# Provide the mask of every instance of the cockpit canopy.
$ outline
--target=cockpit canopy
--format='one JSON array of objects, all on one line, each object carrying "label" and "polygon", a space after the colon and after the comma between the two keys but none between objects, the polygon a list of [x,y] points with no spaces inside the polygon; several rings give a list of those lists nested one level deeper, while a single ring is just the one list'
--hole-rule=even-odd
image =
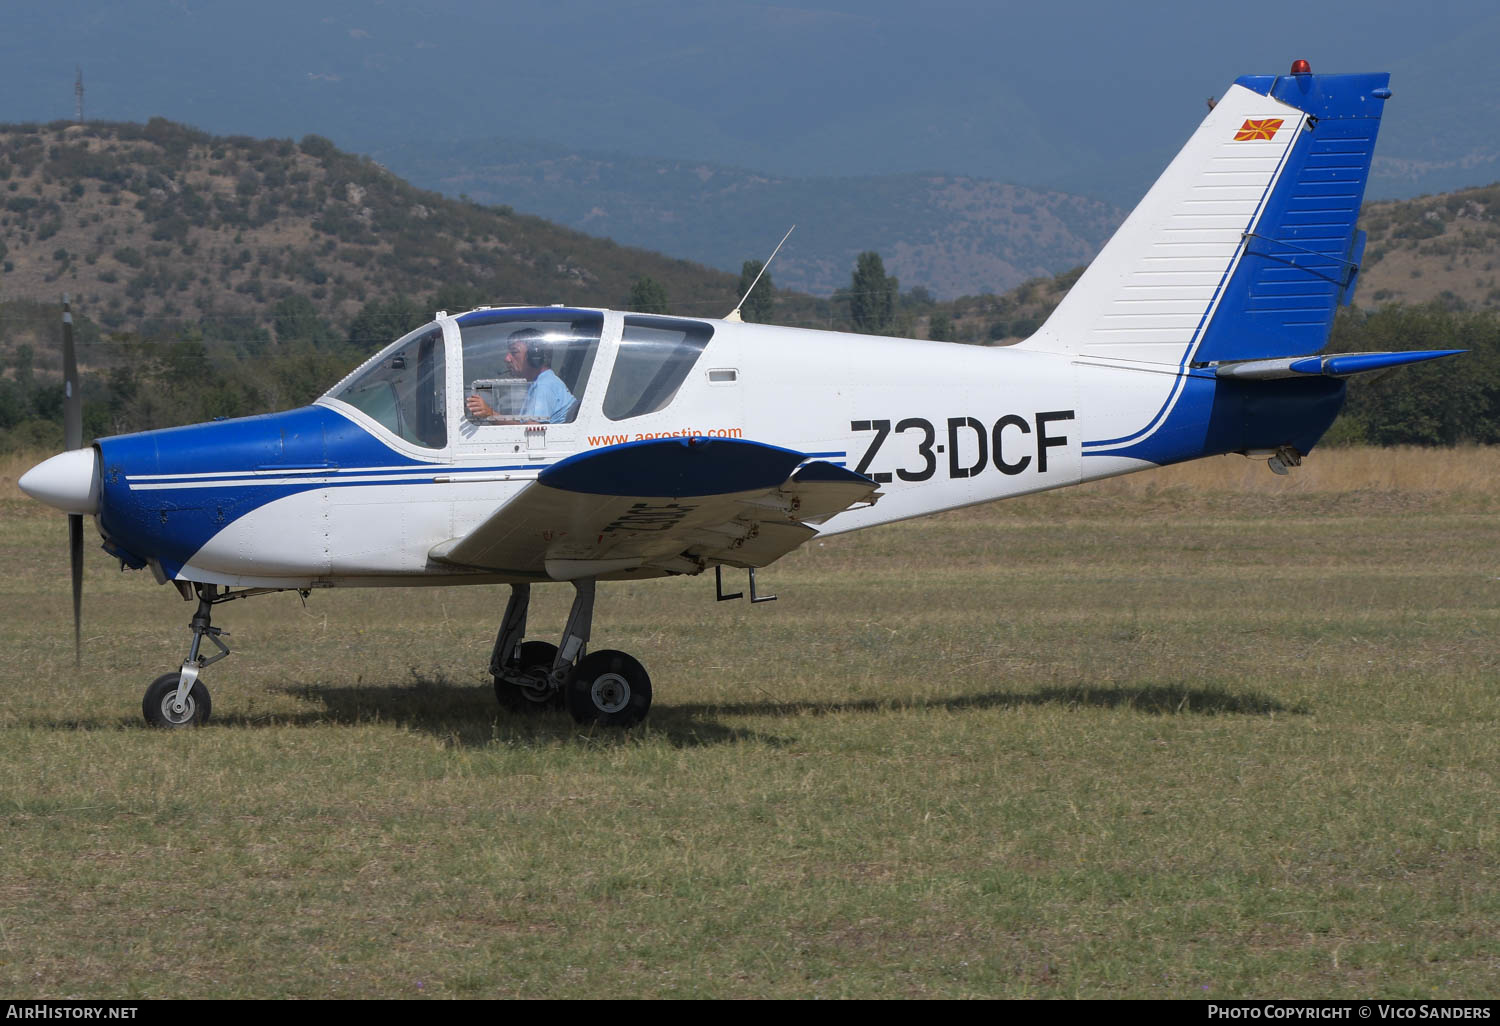
[{"label": "cockpit canopy", "polygon": [[[457,376],[464,393],[449,411],[447,352],[441,325],[428,324],[398,339],[328,394],[359,410],[403,440],[430,449],[446,447],[451,419],[456,415],[478,425],[536,423],[566,424],[576,421],[591,383],[606,320],[603,312],[560,308],[477,310],[455,317],[461,343]],[[621,337],[603,392],[602,415],[612,421],[623,421],[661,411],[669,406],[712,337],[712,324],[677,317],[625,315]],[[489,413],[475,415],[469,400],[477,396]],[[601,410],[600,400],[594,399],[594,417]]]}]

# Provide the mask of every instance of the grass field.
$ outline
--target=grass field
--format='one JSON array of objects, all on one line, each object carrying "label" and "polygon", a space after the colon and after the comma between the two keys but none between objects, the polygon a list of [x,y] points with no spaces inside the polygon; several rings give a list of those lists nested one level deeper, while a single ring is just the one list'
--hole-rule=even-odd
[{"label": "grass field", "polygon": [[[15,496],[13,466],[0,466],[0,542],[10,572],[0,590],[0,811],[0,991],[14,997],[815,997],[1494,997],[1500,986],[1500,451],[1325,451],[1287,481],[1234,457],[825,540],[762,574],[775,604],[714,603],[711,578],[602,587],[593,643],[639,654],[656,682],[651,720],[629,733],[578,730],[563,714],[523,719],[500,714],[483,673],[505,589],[355,591],[257,598],[218,611],[236,655],[206,671],[215,721],[201,731],[153,732],[140,723],[140,692],[184,656],[191,606],[143,574],[120,574],[90,542],[83,669],[73,669],[64,521]],[[553,587],[533,601],[533,629],[560,630],[571,592]]]}]

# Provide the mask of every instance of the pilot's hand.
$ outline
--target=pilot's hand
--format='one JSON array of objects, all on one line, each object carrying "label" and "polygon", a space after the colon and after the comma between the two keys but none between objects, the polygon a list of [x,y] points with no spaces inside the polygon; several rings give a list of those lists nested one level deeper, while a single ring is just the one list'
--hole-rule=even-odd
[{"label": "pilot's hand", "polygon": [[466,400],[466,406],[471,418],[482,420],[494,416],[495,412],[493,408],[477,395],[469,395]]}]

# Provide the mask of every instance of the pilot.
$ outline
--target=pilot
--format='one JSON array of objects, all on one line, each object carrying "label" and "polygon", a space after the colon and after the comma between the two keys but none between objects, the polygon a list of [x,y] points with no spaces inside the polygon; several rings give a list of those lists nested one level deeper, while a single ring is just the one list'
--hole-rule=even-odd
[{"label": "pilot", "polygon": [[491,423],[561,423],[566,421],[576,401],[565,385],[550,367],[551,355],[540,329],[519,329],[509,336],[505,363],[513,375],[523,378],[529,383],[521,411],[517,416],[501,416],[478,395],[470,395],[465,404],[472,419]]}]

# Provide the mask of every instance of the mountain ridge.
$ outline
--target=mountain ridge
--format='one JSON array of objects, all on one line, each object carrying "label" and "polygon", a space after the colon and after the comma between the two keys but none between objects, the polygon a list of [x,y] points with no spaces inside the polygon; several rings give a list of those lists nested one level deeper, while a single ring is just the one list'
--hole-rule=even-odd
[{"label": "mountain ridge", "polygon": [[164,320],[192,321],[215,315],[264,318],[276,300],[306,294],[334,321],[349,321],[366,302],[388,295],[427,295],[443,289],[474,303],[515,301],[624,305],[634,281],[646,275],[662,282],[684,312],[720,315],[734,305],[736,277],[680,260],[600,240],[506,207],[489,208],[418,189],[368,158],[346,153],[317,135],[294,141],[216,135],[155,118],[147,124],[107,123],[0,126],[0,296],[39,299],[70,292],[109,330]]},{"label": "mountain ridge", "polygon": [[496,139],[445,146],[429,143],[378,150],[378,160],[425,188],[491,203],[506,203],[573,228],[679,256],[732,272],[745,260],[764,256],[785,228],[795,223],[799,229],[777,260],[776,278],[788,287],[826,297],[847,283],[848,271],[861,251],[877,249],[903,284],[923,287],[941,298],[1008,290],[1033,277],[1060,272],[1092,258],[1126,212],[1097,199],[968,176],[928,172],[850,177],[794,177],[699,160],[635,157],[619,152],[576,151],[550,144]]},{"label": "mountain ridge", "polygon": [[[213,135],[156,118],[145,125],[103,123],[0,126],[0,298],[55,302],[64,291],[105,331],[173,338],[180,327],[237,320],[265,332],[277,304],[301,296],[330,324],[348,324],[370,303],[393,297],[438,297],[450,308],[515,301],[625,307],[634,282],[646,275],[664,284],[673,313],[721,317],[737,300],[737,277],[683,260],[590,237],[503,206],[489,207],[417,188],[369,158],[343,152],[318,135],[291,140]],[[1357,299],[1364,305],[1438,300],[1455,309],[1500,309],[1500,189],[1500,184],[1412,200],[1368,203],[1361,219],[1370,236]],[[1006,293],[969,295],[936,304],[922,289],[910,289],[892,331],[984,343],[1024,336],[1050,308],[1044,298],[1064,292],[1076,273],[1034,275]],[[776,321],[832,327],[846,322],[846,299],[823,300],[789,290],[778,258]],[[870,210],[869,245],[896,268],[909,254],[889,227],[906,213]],[[979,252],[949,246],[948,260],[978,260]],[[825,271],[829,282],[847,283],[848,265]],[[956,187],[950,202],[962,211],[967,195]],[[715,174],[686,164],[678,173]]]}]

